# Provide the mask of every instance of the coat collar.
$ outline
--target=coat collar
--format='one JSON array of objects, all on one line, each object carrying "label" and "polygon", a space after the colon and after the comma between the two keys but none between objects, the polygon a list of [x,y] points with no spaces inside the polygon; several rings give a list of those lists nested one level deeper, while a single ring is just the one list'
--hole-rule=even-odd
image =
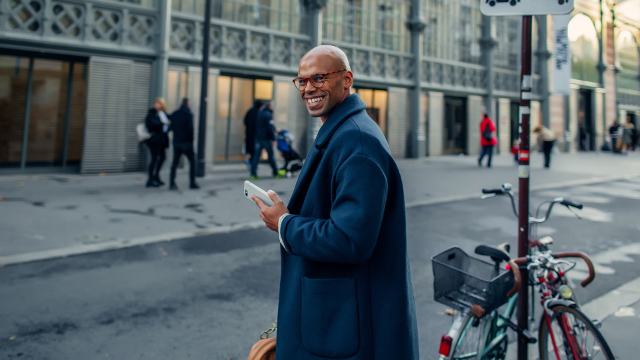
[{"label": "coat collar", "polygon": [[300,210],[311,180],[314,174],[322,155],[323,150],[326,146],[335,132],[345,120],[355,113],[365,110],[366,107],[357,94],[352,94],[341,103],[336,106],[320,129],[315,141],[315,146],[311,148],[302,170],[299,175],[293,192],[289,202],[288,209],[293,214],[298,214]]},{"label": "coat collar", "polygon": [[342,102],[334,107],[328,118],[321,127],[316,138],[315,145],[318,148],[324,148],[331,138],[334,133],[347,118],[356,113],[365,110],[366,106],[362,101],[357,94],[351,94]]}]

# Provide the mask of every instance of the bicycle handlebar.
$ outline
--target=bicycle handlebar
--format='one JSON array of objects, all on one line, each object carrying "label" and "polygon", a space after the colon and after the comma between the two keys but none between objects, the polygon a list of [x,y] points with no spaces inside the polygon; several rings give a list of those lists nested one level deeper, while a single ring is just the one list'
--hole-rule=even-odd
[{"label": "bicycle handlebar", "polygon": [[503,189],[487,189],[483,188],[482,191],[483,194],[490,194],[497,195],[501,195],[505,193]]},{"label": "bicycle handlebar", "polygon": [[583,204],[571,201],[572,200],[567,199],[563,199],[560,203],[561,204],[568,207],[573,207],[579,209],[583,209]]},{"label": "bicycle handlebar", "polygon": [[590,258],[585,253],[581,252],[559,252],[551,255],[555,258],[579,258],[583,260],[587,266],[588,270],[588,275],[585,279],[581,281],[581,287],[585,287],[593,281],[595,277],[595,271],[594,266]]},{"label": "bicycle handlebar", "polygon": [[510,297],[515,294],[519,291],[522,283],[522,279],[519,267],[517,263],[513,260],[510,260],[509,263],[510,268],[514,276],[514,286],[507,293],[507,297]]}]

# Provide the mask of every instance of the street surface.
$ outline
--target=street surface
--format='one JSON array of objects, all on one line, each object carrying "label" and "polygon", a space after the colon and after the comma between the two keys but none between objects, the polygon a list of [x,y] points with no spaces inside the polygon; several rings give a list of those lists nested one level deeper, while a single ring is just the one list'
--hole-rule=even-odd
[{"label": "street surface", "polygon": [[[0,359],[244,359],[250,346],[262,331],[270,326],[276,316],[280,252],[275,233],[259,228],[131,247],[115,250],[0,267]],[[558,209],[550,221],[538,230],[540,235],[551,234],[556,240],[555,250],[581,250],[593,256],[599,272],[594,284],[577,292],[583,305],[612,292],[639,277],[640,243],[638,213],[640,202],[640,178],[540,190],[532,194],[532,204],[557,196],[564,196],[586,204],[579,220],[566,209]],[[448,247],[458,246],[470,253],[477,244],[497,244],[508,241],[515,247],[516,220],[512,215],[506,198],[481,199],[468,199],[408,207],[408,236],[420,336],[421,359],[435,359],[439,338],[449,325],[449,319],[444,313],[445,307],[433,301],[431,257]],[[640,308],[637,300],[606,315],[601,329],[620,359],[633,359],[634,346],[632,339],[640,328]],[[491,170],[471,168],[480,177],[476,185],[455,190],[460,194],[478,194],[490,179],[497,186],[501,182],[489,177],[516,171],[506,165],[492,176]],[[405,176],[408,192],[418,188],[419,181]],[[462,167],[451,170],[467,174]],[[424,192],[434,191],[427,187]]]}]

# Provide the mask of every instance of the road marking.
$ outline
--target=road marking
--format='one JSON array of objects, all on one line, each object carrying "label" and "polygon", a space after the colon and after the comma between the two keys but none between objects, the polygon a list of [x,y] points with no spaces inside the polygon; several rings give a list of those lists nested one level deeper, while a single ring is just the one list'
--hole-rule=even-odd
[{"label": "road marking", "polygon": [[582,310],[591,318],[596,320],[601,321],[611,315],[615,315],[621,308],[627,307],[639,301],[640,301],[640,277],[626,283],[615,289],[593,300],[582,306]]}]

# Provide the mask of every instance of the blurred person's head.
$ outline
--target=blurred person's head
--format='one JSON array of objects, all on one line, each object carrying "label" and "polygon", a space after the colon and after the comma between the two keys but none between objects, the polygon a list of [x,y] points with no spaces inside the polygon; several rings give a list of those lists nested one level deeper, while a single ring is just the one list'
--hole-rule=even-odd
[{"label": "blurred person's head", "polygon": [[154,100],[153,108],[157,110],[158,111],[165,111],[166,107],[166,104],[164,99],[160,97],[159,97]]},{"label": "blurred person's head", "polygon": [[353,81],[353,77],[347,56],[340,48],[329,45],[321,45],[312,49],[303,56],[299,64],[298,77],[294,79],[294,83],[298,89],[309,114],[313,117],[320,117],[324,122],[332,110],[349,96]]},{"label": "blurred person's head", "polygon": [[181,102],[181,106],[184,107],[190,107],[190,103],[188,98],[186,97],[184,97]]}]

